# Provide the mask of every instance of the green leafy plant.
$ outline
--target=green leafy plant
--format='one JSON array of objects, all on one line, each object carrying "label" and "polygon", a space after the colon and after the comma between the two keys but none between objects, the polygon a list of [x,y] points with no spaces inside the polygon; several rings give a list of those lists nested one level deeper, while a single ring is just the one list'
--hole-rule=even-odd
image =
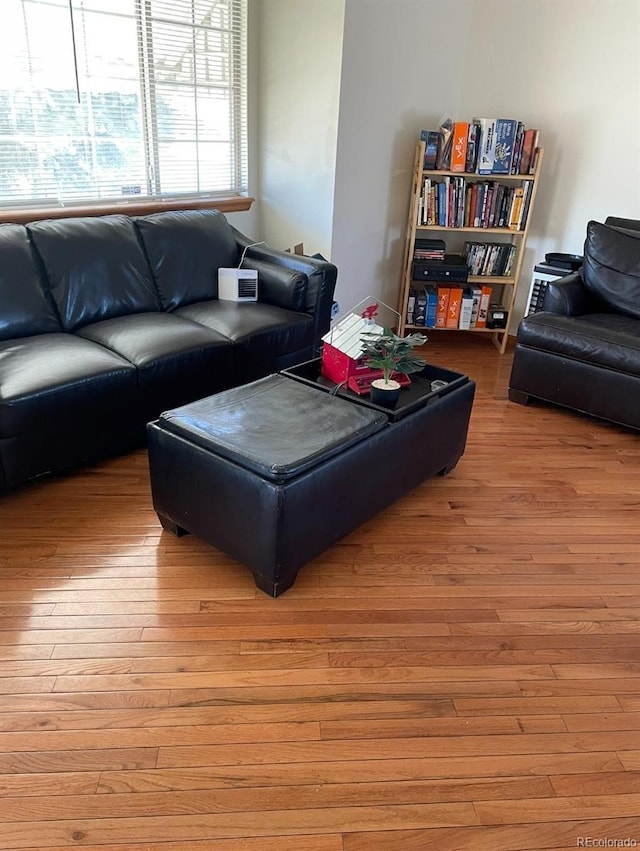
[{"label": "green leafy plant", "polygon": [[389,328],[385,327],[382,334],[366,333],[361,336],[362,346],[362,359],[369,367],[382,370],[384,382],[388,384],[394,373],[410,374],[419,371],[426,365],[426,361],[414,352],[415,347],[423,345],[428,339],[425,335],[418,333],[411,334],[403,338],[397,335]]}]

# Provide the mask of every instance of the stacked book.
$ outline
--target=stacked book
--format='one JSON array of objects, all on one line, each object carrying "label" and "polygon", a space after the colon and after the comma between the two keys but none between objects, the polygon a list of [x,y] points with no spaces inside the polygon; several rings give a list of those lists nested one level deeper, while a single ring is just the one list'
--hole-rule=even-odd
[{"label": "stacked book", "polygon": [[526,128],[523,122],[510,118],[479,118],[453,122],[450,118],[443,121],[438,130],[423,130],[420,138],[426,142],[424,170],[434,169],[483,174],[535,174],[539,150],[539,130]]}]

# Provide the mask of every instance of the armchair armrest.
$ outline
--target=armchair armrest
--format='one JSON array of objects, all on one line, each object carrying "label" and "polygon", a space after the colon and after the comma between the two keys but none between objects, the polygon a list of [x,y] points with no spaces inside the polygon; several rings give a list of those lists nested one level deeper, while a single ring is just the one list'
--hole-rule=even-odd
[{"label": "armchair armrest", "polygon": [[[260,280],[264,285],[265,279],[261,278],[261,268],[257,263],[263,263],[266,272],[272,275],[268,280],[264,301],[279,297],[276,292],[282,293],[282,277],[277,275],[273,270],[278,267],[294,276],[302,276],[306,281],[306,289],[300,310],[314,316],[314,347],[319,351],[321,347],[321,338],[330,328],[332,302],[337,278],[337,267],[332,263],[303,255],[297,255],[260,245],[249,247],[252,241],[233,227],[240,254],[247,248],[243,263],[244,267],[258,270]],[[289,285],[299,294],[298,284],[292,280]]]},{"label": "armchair armrest", "polygon": [[585,286],[579,270],[564,277],[548,283],[542,306],[543,311],[565,316],[576,316],[598,311],[598,302]]}]

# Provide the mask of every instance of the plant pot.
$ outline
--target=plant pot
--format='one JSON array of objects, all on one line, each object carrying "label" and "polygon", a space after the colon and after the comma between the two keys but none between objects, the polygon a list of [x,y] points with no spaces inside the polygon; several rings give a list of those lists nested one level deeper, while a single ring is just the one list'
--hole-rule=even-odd
[{"label": "plant pot", "polygon": [[391,409],[395,408],[399,400],[401,385],[393,379],[386,383],[383,378],[372,381],[370,395],[370,401],[375,404]]}]

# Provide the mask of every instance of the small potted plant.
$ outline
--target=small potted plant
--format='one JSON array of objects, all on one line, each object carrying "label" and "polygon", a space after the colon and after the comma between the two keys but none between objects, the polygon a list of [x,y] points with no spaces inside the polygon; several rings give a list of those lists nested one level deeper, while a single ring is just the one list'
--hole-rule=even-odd
[{"label": "small potted plant", "polygon": [[408,374],[421,371],[427,362],[413,351],[415,347],[422,345],[428,340],[424,334],[416,333],[403,337],[397,335],[389,328],[385,327],[382,334],[368,333],[362,335],[362,361],[370,367],[382,370],[382,377],[373,381],[371,387],[370,401],[392,409],[398,403],[401,385],[393,378],[394,374]]}]

